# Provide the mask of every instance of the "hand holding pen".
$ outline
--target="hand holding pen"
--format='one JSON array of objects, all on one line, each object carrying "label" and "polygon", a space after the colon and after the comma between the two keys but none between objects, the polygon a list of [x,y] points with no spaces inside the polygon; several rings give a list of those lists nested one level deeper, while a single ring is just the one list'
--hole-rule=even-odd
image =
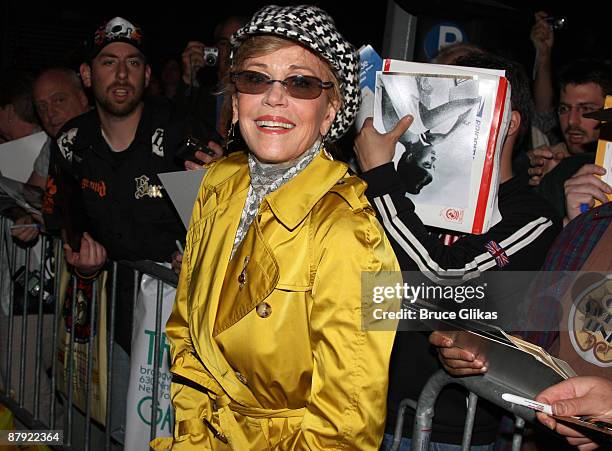
[{"label": "hand holding pen", "polygon": [[577,216],[586,211],[594,205],[596,200],[603,203],[608,202],[609,196],[612,195],[612,187],[599,178],[607,173],[606,169],[600,166],[593,164],[586,164],[575,173],[571,178],[566,181],[564,185],[567,217],[565,223],[569,222]]}]

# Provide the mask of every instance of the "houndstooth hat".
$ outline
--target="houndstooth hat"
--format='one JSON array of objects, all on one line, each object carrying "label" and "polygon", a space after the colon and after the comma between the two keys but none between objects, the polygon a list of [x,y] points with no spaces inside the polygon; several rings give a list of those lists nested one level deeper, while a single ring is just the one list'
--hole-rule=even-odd
[{"label": "houndstooth hat", "polygon": [[338,139],[349,129],[353,122],[360,103],[359,80],[359,58],[355,49],[337,30],[334,22],[330,15],[318,7],[308,5],[292,6],[283,6],[269,5],[256,12],[249,22],[231,37],[231,42],[233,49],[232,56],[241,43],[250,37],[256,35],[269,34],[281,36],[297,42],[308,48],[328,62],[335,71],[336,76],[340,84],[340,89],[343,99],[343,106],[337,113],[334,121],[325,139],[332,142]]}]

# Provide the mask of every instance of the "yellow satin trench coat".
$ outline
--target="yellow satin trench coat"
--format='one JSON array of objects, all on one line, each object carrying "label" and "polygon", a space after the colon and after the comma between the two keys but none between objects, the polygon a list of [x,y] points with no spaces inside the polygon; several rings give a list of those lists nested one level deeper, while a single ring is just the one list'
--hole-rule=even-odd
[{"label": "yellow satin trench coat", "polygon": [[175,304],[166,328],[172,349],[172,400],[176,414],[174,438],[156,439],[155,449],[190,450],[287,450],[378,449],[384,430],[389,359],[395,331],[369,332],[361,328],[361,272],[400,269],[382,229],[364,195],[365,182],[347,173],[347,166],[321,153],[298,175],[263,200],[257,216],[231,262],[230,255],[249,187],[249,172],[245,154],[235,154],[212,165],[202,183],[190,223]]}]

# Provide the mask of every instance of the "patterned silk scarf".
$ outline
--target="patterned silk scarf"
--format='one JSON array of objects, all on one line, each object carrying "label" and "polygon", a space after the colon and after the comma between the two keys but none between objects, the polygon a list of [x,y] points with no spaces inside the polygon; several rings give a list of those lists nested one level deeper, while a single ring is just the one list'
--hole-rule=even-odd
[{"label": "patterned silk scarf", "polygon": [[248,194],[234,242],[231,257],[233,258],[235,252],[247,233],[249,227],[258,213],[259,207],[264,197],[277,189],[286,183],[302,171],[314,158],[319,152],[321,145],[321,141],[317,140],[313,146],[296,159],[287,162],[272,164],[260,162],[252,153],[249,153],[248,160],[251,180]]}]

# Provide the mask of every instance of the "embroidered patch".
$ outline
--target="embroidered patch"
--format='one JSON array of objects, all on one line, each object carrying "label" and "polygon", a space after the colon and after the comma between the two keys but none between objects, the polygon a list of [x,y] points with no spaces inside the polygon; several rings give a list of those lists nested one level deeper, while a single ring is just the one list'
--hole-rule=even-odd
[{"label": "embroidered patch", "polygon": [[567,321],[568,332],[574,351],[585,361],[602,368],[612,368],[612,276],[608,276],[586,288],[573,299]]},{"label": "embroidered patch", "polygon": [[97,193],[101,197],[105,197],[107,192],[106,191],[106,186],[104,180],[97,181],[93,181],[86,178],[83,178],[81,182],[81,189],[88,189],[93,191]]},{"label": "embroidered patch", "polygon": [[135,178],[136,185],[135,198],[138,199],[142,198],[146,196],[153,198],[163,198],[162,190],[164,188],[160,185],[155,185],[149,184],[149,179],[146,175],[142,175],[142,176]]},{"label": "embroidered patch", "polygon": [[163,144],[164,134],[164,129],[158,127],[152,135],[152,152],[160,157],[164,157],[164,148]]},{"label": "embroidered patch", "polygon": [[72,162],[73,150],[72,152],[71,146],[75,143],[76,135],[77,137],[78,128],[73,128],[61,134],[57,140],[58,147],[62,155],[67,161]]},{"label": "embroidered patch", "polygon": [[142,44],[142,34],[141,29],[130,22],[120,17],[115,17],[102,26],[95,32],[94,41],[97,46],[102,46],[105,42],[121,39],[133,40],[138,44]]},{"label": "embroidered patch", "polygon": [[491,240],[484,245],[485,248],[494,258],[498,267],[504,267],[509,263],[509,259],[503,248],[496,242]]}]

